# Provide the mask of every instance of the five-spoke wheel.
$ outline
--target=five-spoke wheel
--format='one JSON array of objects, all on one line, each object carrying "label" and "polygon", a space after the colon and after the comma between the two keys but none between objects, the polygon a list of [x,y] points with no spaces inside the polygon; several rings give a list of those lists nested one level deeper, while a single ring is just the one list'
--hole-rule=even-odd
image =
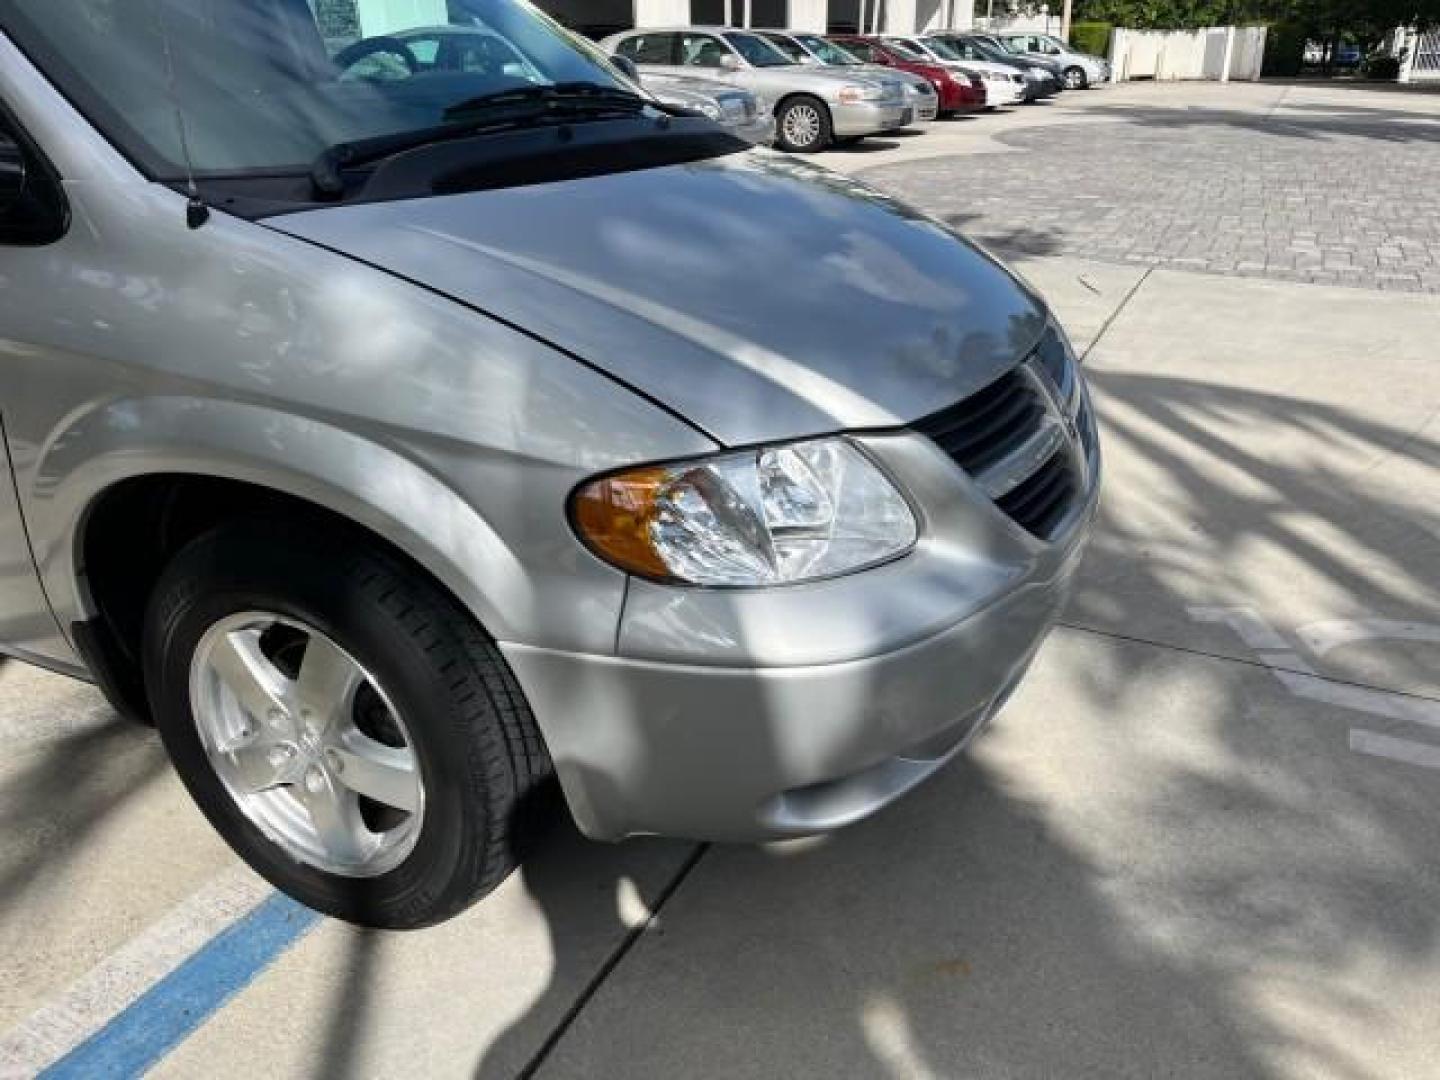
[{"label": "five-spoke wheel", "polygon": [[455,914],[500,883],[517,863],[552,804],[551,764],[525,698],[492,640],[442,587],[379,541],[341,526],[271,520],[228,524],[192,541],[173,558],[156,586],[146,615],[144,640],[147,693],[170,758],[200,808],[237,852],[277,886],[316,909],[367,925],[400,928],[428,925]]}]

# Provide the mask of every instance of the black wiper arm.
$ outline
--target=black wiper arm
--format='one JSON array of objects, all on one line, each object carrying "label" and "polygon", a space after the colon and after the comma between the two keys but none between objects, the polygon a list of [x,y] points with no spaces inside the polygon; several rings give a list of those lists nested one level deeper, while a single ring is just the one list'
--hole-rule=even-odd
[{"label": "black wiper arm", "polygon": [[432,127],[336,144],[322,151],[311,164],[310,179],[317,195],[333,198],[344,194],[343,169],[357,167],[428,145],[469,137],[491,128],[535,123],[549,118],[562,119],[638,112],[652,103],[634,93],[587,83],[565,83],[546,86],[524,87],[478,96],[446,109],[443,115],[447,123]]},{"label": "black wiper arm", "polygon": [[475,124],[447,124],[441,126],[403,132],[361,140],[338,143],[326,148],[313,161],[310,171],[311,184],[317,195],[324,197],[338,197],[344,193],[343,168],[362,165],[424,146],[460,138],[475,133]]},{"label": "black wiper arm", "polygon": [[604,109],[631,108],[638,110],[649,104],[646,99],[630,91],[586,82],[567,82],[555,84],[530,86],[497,91],[467,99],[447,108],[443,114],[445,120],[487,118],[493,112],[527,104],[566,109],[583,109],[591,106]]}]

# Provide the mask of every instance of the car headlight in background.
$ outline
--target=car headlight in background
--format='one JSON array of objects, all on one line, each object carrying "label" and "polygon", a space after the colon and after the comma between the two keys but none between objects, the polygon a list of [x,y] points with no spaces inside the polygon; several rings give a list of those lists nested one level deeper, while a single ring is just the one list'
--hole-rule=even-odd
[{"label": "car headlight in background", "polygon": [[755,587],[795,583],[861,570],[901,556],[915,546],[918,524],[905,498],[873,462],[851,441],[837,437],[730,453],[694,461],[640,467],[585,483],[571,497],[571,516],[578,534],[595,553],[622,570],[655,580],[704,586]]},{"label": "car headlight in background", "polygon": [[884,88],[877,86],[865,86],[853,84],[847,84],[839,89],[838,100],[844,104],[856,104],[861,102],[878,100],[884,96]]},{"label": "car headlight in background", "polygon": [[699,105],[699,110],[703,115],[712,120],[717,122],[722,121],[724,117],[724,113],[721,107],[713,103],[707,102]]}]

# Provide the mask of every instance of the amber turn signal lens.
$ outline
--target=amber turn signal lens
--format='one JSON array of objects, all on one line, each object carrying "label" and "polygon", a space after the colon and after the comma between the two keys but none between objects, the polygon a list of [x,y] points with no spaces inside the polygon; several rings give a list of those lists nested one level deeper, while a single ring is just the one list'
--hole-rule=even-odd
[{"label": "amber turn signal lens", "polygon": [[644,468],[594,481],[579,490],[573,499],[575,522],[582,537],[604,558],[625,570],[651,578],[667,579],[673,576],[655,550],[650,537],[650,527],[656,515],[658,496],[666,484],[675,477],[672,471],[662,467]]}]

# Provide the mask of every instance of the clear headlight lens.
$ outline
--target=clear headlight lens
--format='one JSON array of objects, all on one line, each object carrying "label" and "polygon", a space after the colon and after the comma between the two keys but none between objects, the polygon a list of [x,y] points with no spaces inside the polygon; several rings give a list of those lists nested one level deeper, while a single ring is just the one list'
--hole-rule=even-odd
[{"label": "clear headlight lens", "polygon": [[904,497],[859,448],[845,438],[830,438],[726,454],[703,460],[639,468],[586,483],[572,495],[572,519],[583,540],[599,555],[623,570],[657,580],[707,586],[756,587],[794,583],[856,571],[898,557],[914,547],[919,526]]},{"label": "clear headlight lens", "polygon": [[708,118],[715,121],[722,121],[724,115],[723,111],[718,105],[707,102],[699,106],[700,112]]}]

